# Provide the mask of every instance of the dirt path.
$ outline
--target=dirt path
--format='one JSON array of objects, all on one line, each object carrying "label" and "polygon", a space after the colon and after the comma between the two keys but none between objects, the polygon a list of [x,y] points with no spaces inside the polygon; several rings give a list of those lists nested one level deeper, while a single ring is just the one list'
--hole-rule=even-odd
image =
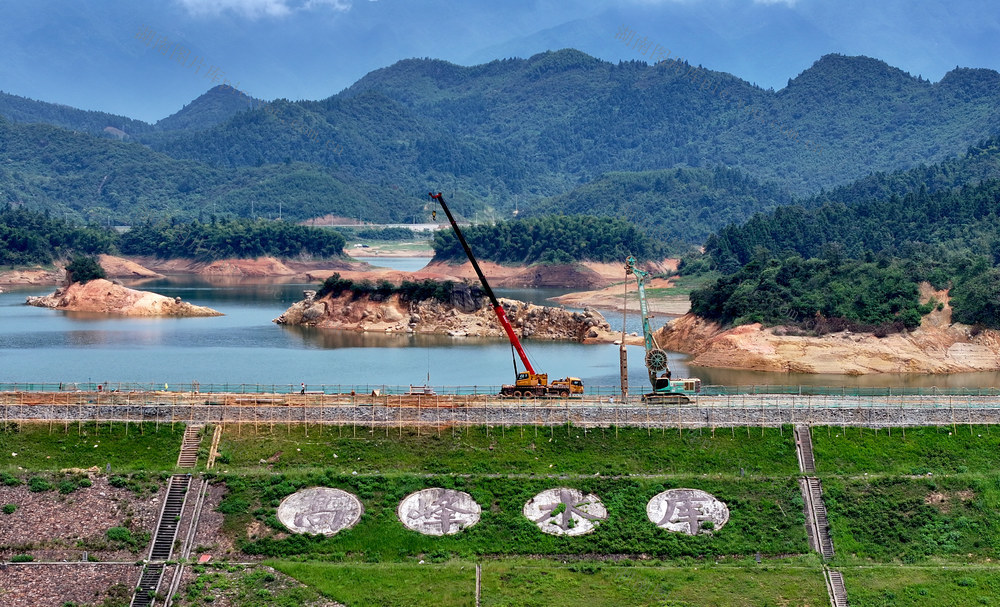
[{"label": "dirt path", "polygon": [[[623,307],[623,301],[627,301],[627,308],[630,313],[639,311],[639,303],[637,293],[637,286],[634,281],[614,285],[596,290],[576,292],[553,298],[552,301],[571,307],[591,307],[603,310],[614,310],[621,311]],[[647,297],[647,305],[651,316],[665,315],[674,316],[681,316],[687,313],[690,308],[690,302],[688,296],[684,295],[673,296]],[[669,279],[654,278],[648,284],[648,288],[667,288],[673,286]]]}]

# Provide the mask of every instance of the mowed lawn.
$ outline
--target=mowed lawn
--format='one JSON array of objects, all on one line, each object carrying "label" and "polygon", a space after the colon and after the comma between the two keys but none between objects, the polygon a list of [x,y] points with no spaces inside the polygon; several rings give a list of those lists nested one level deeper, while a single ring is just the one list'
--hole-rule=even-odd
[{"label": "mowed lawn", "polygon": [[[350,426],[244,426],[225,426],[214,476],[230,490],[218,509],[226,516],[223,530],[242,551],[272,560],[275,567],[345,605],[474,605],[476,564],[480,564],[482,606],[638,605],[828,605],[820,560],[806,545],[794,441],[790,428],[650,430],[633,428],[515,427],[369,430]],[[954,426],[883,430],[836,427],[813,427],[814,448],[837,555],[830,565],[843,573],[852,606],[1000,605],[1000,472],[1000,430],[987,426]],[[58,476],[63,468],[111,467],[113,474],[174,471],[183,430],[182,424],[7,424],[0,433],[0,470],[23,483],[31,474]],[[332,537],[287,536],[274,514],[282,498],[302,488],[317,485],[343,488],[357,495],[366,509],[359,524]],[[569,538],[543,535],[519,513],[524,501],[544,488],[571,486],[598,493],[608,508],[610,518],[592,535]],[[469,492],[484,509],[480,524],[454,536],[430,537],[405,529],[398,520],[395,507],[406,494],[428,487],[449,487]],[[709,536],[684,536],[656,528],[645,517],[645,502],[659,491],[676,487],[701,488],[729,505],[731,522]],[[203,469],[212,427],[204,431],[199,471]]]},{"label": "mowed lawn", "polygon": [[[659,565],[586,561],[569,564],[550,560],[505,559],[481,562],[480,604],[484,607],[634,607],[715,605],[720,607],[797,605],[818,607],[829,604],[818,559],[801,559],[775,564],[744,563],[729,565]],[[352,607],[471,607],[475,605],[475,562],[373,564],[355,563],[301,563],[268,562],[277,569],[315,588],[325,595]]]}]

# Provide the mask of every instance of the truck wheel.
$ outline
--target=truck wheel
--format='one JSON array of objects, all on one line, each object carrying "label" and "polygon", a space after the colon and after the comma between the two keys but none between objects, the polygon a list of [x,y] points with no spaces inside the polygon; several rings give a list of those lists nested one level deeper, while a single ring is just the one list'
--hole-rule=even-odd
[{"label": "truck wheel", "polygon": [[518,390],[515,390],[512,394],[513,397],[516,398],[522,398],[522,392]]}]

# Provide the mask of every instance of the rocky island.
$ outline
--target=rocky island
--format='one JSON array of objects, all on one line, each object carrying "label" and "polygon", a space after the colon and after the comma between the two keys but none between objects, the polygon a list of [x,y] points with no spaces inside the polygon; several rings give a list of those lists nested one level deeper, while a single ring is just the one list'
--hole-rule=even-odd
[{"label": "rocky island", "polygon": [[[349,291],[335,295],[317,297],[315,291],[306,291],[304,300],[294,304],[273,322],[280,324],[298,325],[345,330],[390,333],[409,333],[442,334],[455,336],[504,337],[504,333],[487,301],[475,290],[465,285],[456,285],[447,301],[431,298],[412,300],[398,293],[383,298],[376,295],[357,295]],[[585,343],[610,343],[618,336],[600,313],[589,308],[579,312],[499,298],[515,331],[524,338],[575,341]]]},{"label": "rocky island", "polygon": [[222,316],[220,312],[207,307],[199,306],[154,293],[131,289],[104,279],[95,279],[84,283],[76,282],[58,289],[53,294],[26,298],[26,304],[66,311],[99,313],[124,316],[143,317],[193,317]]}]

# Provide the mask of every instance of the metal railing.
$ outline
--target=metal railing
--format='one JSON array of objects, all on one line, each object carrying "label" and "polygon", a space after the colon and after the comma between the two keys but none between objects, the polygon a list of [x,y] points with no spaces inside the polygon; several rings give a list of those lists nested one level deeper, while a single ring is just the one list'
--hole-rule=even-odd
[{"label": "metal railing", "polygon": [[[0,383],[0,392],[151,392],[257,394],[290,394],[301,393],[303,384],[204,383],[134,382],[26,382]],[[738,396],[761,395],[865,397],[950,396],[1000,397],[1000,387],[869,387],[790,385],[773,385],[736,385],[732,386],[714,385],[703,386],[700,396]],[[355,394],[406,395],[417,385],[360,384],[307,384],[304,389],[310,394]],[[499,393],[501,385],[480,385],[426,386],[438,395],[495,395]],[[610,386],[586,386],[586,395],[609,397],[620,396],[620,387]],[[638,396],[646,390],[637,390],[633,395]]]}]

